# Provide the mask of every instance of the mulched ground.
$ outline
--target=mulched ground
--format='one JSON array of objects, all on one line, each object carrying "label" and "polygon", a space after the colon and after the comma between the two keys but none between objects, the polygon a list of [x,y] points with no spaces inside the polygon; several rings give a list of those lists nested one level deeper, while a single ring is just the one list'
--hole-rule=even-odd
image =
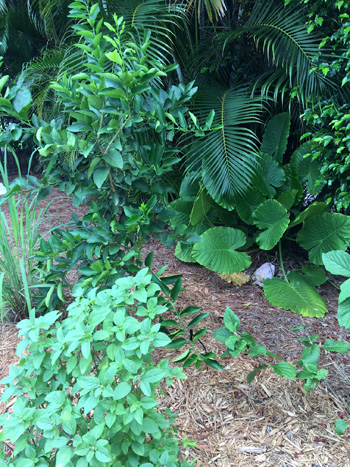
[{"label": "mulched ground", "polygon": [[[186,370],[188,380],[176,381],[170,389],[164,387],[165,397],[160,402],[162,407],[169,407],[179,415],[176,423],[180,437],[186,436],[198,442],[188,453],[184,447],[182,454],[184,458],[196,459],[196,467],[211,466],[226,467],[233,466],[290,467],[294,466],[317,467],[350,467],[350,436],[339,437],[333,430],[333,420],[345,415],[347,404],[350,398],[350,371],[348,355],[327,354],[320,364],[329,370],[328,379],[307,397],[301,382],[279,378],[270,370],[258,376],[251,386],[246,383],[246,376],[257,363],[250,357],[231,358],[224,361],[225,370],[221,372],[206,367],[197,372],[193,367]],[[318,334],[322,343],[326,338],[350,340],[350,333],[336,323],[337,292],[329,283],[321,287],[322,294],[327,301],[330,312],[323,319],[305,318],[272,306],[266,301],[262,289],[251,282],[240,287],[228,284],[215,274],[196,264],[182,263],[168,250],[155,239],[145,246],[145,255],[150,251],[155,250],[154,269],[168,264],[167,274],[183,274],[184,290],[179,297],[178,306],[182,308],[189,305],[201,307],[204,312],[211,312],[204,324],[210,330],[203,340],[207,350],[222,354],[223,346],[211,337],[212,332],[223,326],[223,314],[226,307],[230,307],[239,317],[242,325],[240,330],[251,333],[259,343],[291,362],[299,357],[302,351],[297,338],[306,334],[303,330],[296,335],[290,329],[305,323],[308,335]],[[71,202],[56,189],[49,197],[54,200],[50,208],[50,218],[41,226],[43,234],[55,225],[70,221],[72,210],[80,216],[84,214],[87,207],[72,208]],[[2,327],[0,339],[0,378],[7,375],[9,366],[16,364],[15,348],[17,344],[15,325],[7,324]],[[175,358],[181,351],[157,350],[154,358]],[[256,255],[249,273],[267,261],[265,255]],[[0,411],[11,411],[11,404],[0,406]]]}]

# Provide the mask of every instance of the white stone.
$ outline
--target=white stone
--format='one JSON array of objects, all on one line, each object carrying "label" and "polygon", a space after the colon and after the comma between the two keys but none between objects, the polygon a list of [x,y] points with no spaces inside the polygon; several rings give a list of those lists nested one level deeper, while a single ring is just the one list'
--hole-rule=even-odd
[{"label": "white stone", "polygon": [[262,287],[266,279],[271,279],[274,277],[275,271],[275,266],[271,263],[264,263],[263,265],[256,270],[252,277],[254,283]]}]

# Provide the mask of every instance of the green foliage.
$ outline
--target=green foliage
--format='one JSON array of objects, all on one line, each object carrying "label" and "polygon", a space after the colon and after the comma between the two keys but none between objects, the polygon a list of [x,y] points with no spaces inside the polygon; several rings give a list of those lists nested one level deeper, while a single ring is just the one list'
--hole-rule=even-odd
[{"label": "green foliage", "polygon": [[1,381],[7,388],[1,400],[7,401],[12,395],[17,397],[9,420],[6,414],[1,416],[0,422],[3,426],[1,440],[9,438],[16,444],[14,458],[0,464],[14,467],[22,465],[48,466],[52,464],[70,466],[107,466],[178,465],[178,442],[172,438],[174,415],[169,410],[159,411],[156,389],[163,379],[169,386],[174,378],[186,378],[180,369],[170,367],[167,359],[156,365],[152,362],[153,349],[169,344],[170,339],[160,331],[160,323],[154,324],[155,318],[165,312],[166,307],[158,304],[157,294],[160,288],[151,282],[152,276],[144,268],[136,276],[119,279],[112,288],[98,293],[93,288],[86,297],[79,297],[68,308],[68,317],[62,321],[57,310],[40,317],[19,322],[20,336],[24,337],[17,350],[20,357],[19,366],[10,368],[10,375]]},{"label": "green foliage", "polygon": [[326,303],[323,299],[309,282],[310,281],[305,280],[302,274],[294,270],[287,275],[287,281],[279,278],[267,279],[264,284],[264,292],[266,297],[273,305],[305,316],[314,317],[323,317],[327,310]]},{"label": "green foliage", "polygon": [[[301,360],[297,361],[292,364],[281,360],[279,356],[267,350],[265,346],[256,343],[255,339],[250,334],[243,332],[239,334],[240,321],[237,315],[227,307],[224,316],[224,323],[225,327],[219,329],[213,333],[213,337],[220,342],[225,344],[227,348],[220,358],[225,358],[229,356],[236,358],[240,355],[247,353],[250,356],[258,359],[258,365],[247,377],[248,384],[251,384],[256,375],[266,368],[270,367],[277,375],[291,379],[295,378],[304,380],[304,388],[308,393],[317,387],[319,381],[325,379],[329,371],[318,367],[321,350],[340,353],[347,353],[350,348],[350,343],[328,339],[321,346],[315,342],[319,339],[319,335],[313,335],[309,337],[302,337],[298,340],[303,344],[304,348],[302,352]],[[294,333],[305,328],[304,324],[292,330]],[[278,363],[270,363],[271,358],[279,360]],[[265,357],[270,357],[269,362],[267,362]]]},{"label": "green foliage", "polygon": [[290,116],[287,112],[275,116],[269,121],[262,141],[261,148],[261,152],[269,154],[277,160],[277,162],[282,163],[283,156],[286,151],[290,127]]},{"label": "green foliage", "polygon": [[[323,260],[326,268],[330,273],[347,277],[350,277],[350,255],[342,250],[333,251],[323,254]],[[341,291],[339,296],[338,317],[338,321],[340,325],[350,329],[350,279],[347,279],[341,286]]]},{"label": "green foliage", "polygon": [[[309,317],[322,317],[327,311],[325,302],[315,288],[326,281],[327,277],[323,269],[316,267],[323,265],[322,255],[336,249],[346,249],[349,243],[349,234],[350,220],[348,216],[338,213],[330,212],[327,203],[315,201],[306,207],[303,195],[305,188],[315,192],[314,174],[317,161],[309,162],[309,158],[304,159],[308,142],[296,150],[288,164],[280,164],[275,156],[282,160],[287,141],[286,130],[289,126],[289,121],[283,113],[281,119],[274,117],[267,126],[263,145],[271,154],[261,153],[260,166],[253,178],[254,183],[245,194],[234,198],[235,206],[224,203],[220,200],[212,198],[210,192],[205,191],[198,174],[188,174],[180,188],[180,198],[170,204],[169,209],[162,216],[175,231],[166,238],[168,247],[178,240],[175,253],[180,260],[191,262],[195,260],[209,269],[221,273],[234,273],[246,269],[250,264],[249,256],[244,251],[255,243],[259,248],[269,251],[279,245],[281,266],[283,270],[282,243],[293,242],[308,251],[309,259],[312,264],[304,267],[302,272],[292,271],[284,280],[276,278],[266,282],[264,289],[266,298],[275,305]],[[274,134],[281,123],[280,136],[275,139]]]},{"label": "green foliage", "polygon": [[222,273],[228,274],[238,272],[249,267],[251,263],[249,256],[245,253],[236,250],[246,244],[246,238],[242,231],[226,227],[214,227],[204,233],[201,237],[202,241],[195,244],[192,250],[192,255],[196,261],[211,270]]}]

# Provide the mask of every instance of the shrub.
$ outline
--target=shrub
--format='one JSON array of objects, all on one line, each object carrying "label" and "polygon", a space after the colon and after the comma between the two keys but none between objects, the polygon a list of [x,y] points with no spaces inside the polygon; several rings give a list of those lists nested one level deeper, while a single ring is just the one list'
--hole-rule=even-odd
[{"label": "shrub", "polygon": [[[171,340],[160,331],[160,324],[154,324],[154,319],[168,308],[158,304],[157,295],[160,287],[153,283],[147,269],[143,269],[134,277],[125,277],[118,280],[112,288],[97,293],[96,289],[91,290],[87,297],[79,297],[68,308],[68,317],[60,322],[60,313],[54,311],[38,318],[21,321],[18,326],[24,339],[18,346],[20,357],[19,366],[10,368],[10,375],[1,381],[8,386],[1,400],[7,401],[12,395],[17,397],[10,418],[5,414],[0,417],[0,424],[4,425],[0,440],[10,438],[16,445],[13,459],[8,459],[0,465],[42,467],[51,465],[62,466],[101,466],[128,467],[173,466],[178,465],[178,442],[172,437],[174,416],[169,410],[159,411],[157,403],[156,389],[164,378],[169,386],[174,378],[186,378],[179,368],[170,368],[168,360],[162,360],[157,366],[152,361],[152,353],[155,347],[163,347]],[[28,345],[28,354],[23,353]]]}]

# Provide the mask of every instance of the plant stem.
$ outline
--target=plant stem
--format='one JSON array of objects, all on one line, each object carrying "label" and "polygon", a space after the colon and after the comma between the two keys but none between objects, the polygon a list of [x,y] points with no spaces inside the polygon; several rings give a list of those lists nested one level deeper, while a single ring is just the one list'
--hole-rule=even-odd
[{"label": "plant stem", "polygon": [[288,282],[289,282],[284,268],[282,252],[281,241],[279,241],[279,255],[281,267],[284,277],[287,283]]}]

